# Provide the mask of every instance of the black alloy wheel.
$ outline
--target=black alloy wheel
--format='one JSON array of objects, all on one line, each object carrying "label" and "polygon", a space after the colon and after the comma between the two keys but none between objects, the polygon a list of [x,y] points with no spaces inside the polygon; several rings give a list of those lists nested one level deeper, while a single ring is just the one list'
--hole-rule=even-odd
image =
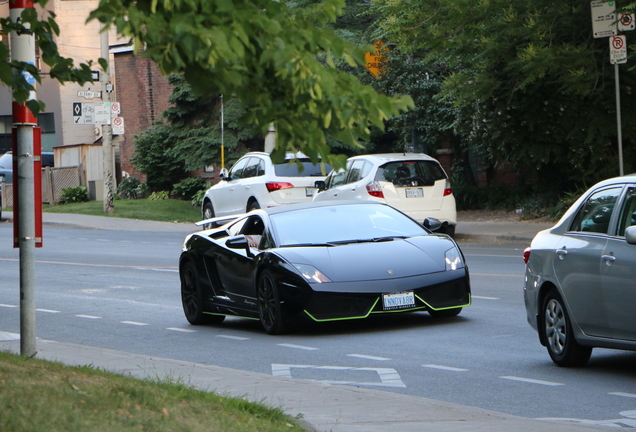
[{"label": "black alloy wheel", "polygon": [[547,350],[554,363],[563,367],[571,367],[584,366],[590,358],[592,351],[591,347],[582,346],[575,340],[570,320],[562,299],[557,291],[553,290],[546,296],[543,306],[543,319],[540,329],[547,343]]},{"label": "black alloy wheel", "polygon": [[225,315],[215,315],[205,314],[203,310],[203,299],[198,279],[196,268],[193,262],[187,262],[184,266],[180,273],[181,283],[181,295],[183,308],[186,318],[190,324],[196,325],[212,323],[220,323],[225,319]]},{"label": "black alloy wheel", "polygon": [[263,327],[266,332],[273,335],[286,333],[287,328],[287,324],[284,318],[278,290],[276,282],[271,272],[266,269],[262,274],[259,279],[257,291],[257,299],[258,303],[260,320]]}]

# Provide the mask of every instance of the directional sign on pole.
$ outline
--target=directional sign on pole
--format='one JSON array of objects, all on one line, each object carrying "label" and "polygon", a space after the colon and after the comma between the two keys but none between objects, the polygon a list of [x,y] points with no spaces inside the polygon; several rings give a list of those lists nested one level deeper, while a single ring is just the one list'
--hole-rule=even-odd
[{"label": "directional sign on pole", "polygon": [[605,2],[600,0],[591,1],[592,21],[594,38],[602,38],[612,36],[617,34],[615,13],[616,6],[614,1],[609,1]]},{"label": "directional sign on pole", "polygon": [[610,46],[610,64],[623,64],[627,62],[627,51],[626,38],[622,35],[617,36],[613,36],[609,38]]}]

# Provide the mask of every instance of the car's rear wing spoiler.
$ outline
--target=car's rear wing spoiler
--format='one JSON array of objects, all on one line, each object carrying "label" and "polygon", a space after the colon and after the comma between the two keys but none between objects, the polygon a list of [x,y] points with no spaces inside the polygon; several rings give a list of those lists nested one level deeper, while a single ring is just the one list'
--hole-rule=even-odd
[{"label": "car's rear wing spoiler", "polygon": [[217,217],[203,220],[195,223],[196,226],[201,226],[214,223],[221,225],[225,224],[237,219],[238,218],[243,215],[231,215],[229,216],[221,217]]}]

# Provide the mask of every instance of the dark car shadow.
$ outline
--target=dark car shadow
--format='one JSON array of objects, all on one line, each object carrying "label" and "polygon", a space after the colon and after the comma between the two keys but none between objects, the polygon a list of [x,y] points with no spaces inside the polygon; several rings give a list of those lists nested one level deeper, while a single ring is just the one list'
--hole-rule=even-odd
[{"label": "dark car shadow", "polygon": [[[371,316],[363,319],[356,319],[322,322],[316,322],[306,318],[297,318],[291,321],[289,331],[278,337],[291,336],[315,337],[373,333],[382,332],[396,332],[424,328],[441,327],[451,325],[456,325],[470,321],[470,319],[461,315],[448,318],[434,318],[426,312],[413,312],[411,313],[401,313]],[[258,320],[248,319],[237,317],[227,318],[223,323],[209,326],[221,329],[222,328],[240,331],[264,333],[262,326]]]}]

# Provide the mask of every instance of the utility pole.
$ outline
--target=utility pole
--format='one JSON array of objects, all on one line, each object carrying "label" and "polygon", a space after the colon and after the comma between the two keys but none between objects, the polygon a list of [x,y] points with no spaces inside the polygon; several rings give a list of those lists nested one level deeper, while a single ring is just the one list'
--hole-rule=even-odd
[{"label": "utility pole", "polygon": [[[14,155],[14,164],[17,168],[17,176],[14,175],[14,185],[18,190],[16,242],[20,250],[20,351],[23,356],[31,357],[36,354],[35,313],[35,263],[34,255],[36,243],[35,216],[34,151],[34,128],[37,124],[37,119],[27,106],[13,101],[12,107],[13,125],[16,129],[17,151]],[[18,33],[11,31],[11,59],[35,65],[35,39],[33,33],[29,30]],[[22,13],[25,9],[34,7],[33,0],[10,0],[10,17],[13,22],[20,22]],[[23,77],[35,87],[35,79],[28,71],[22,71]],[[36,100],[36,93],[33,89],[29,96],[29,100]]]},{"label": "utility pole", "polygon": [[[112,128],[110,123],[102,125],[103,172],[104,181],[103,190],[103,209],[104,213],[112,213],[114,209],[114,191],[115,187],[114,168],[114,158],[112,142]],[[110,73],[108,68],[100,74],[100,79],[102,87],[102,102],[111,102],[112,83],[110,81]],[[101,28],[100,38],[101,58],[104,58],[109,64],[109,43],[108,30],[103,24]]]}]

